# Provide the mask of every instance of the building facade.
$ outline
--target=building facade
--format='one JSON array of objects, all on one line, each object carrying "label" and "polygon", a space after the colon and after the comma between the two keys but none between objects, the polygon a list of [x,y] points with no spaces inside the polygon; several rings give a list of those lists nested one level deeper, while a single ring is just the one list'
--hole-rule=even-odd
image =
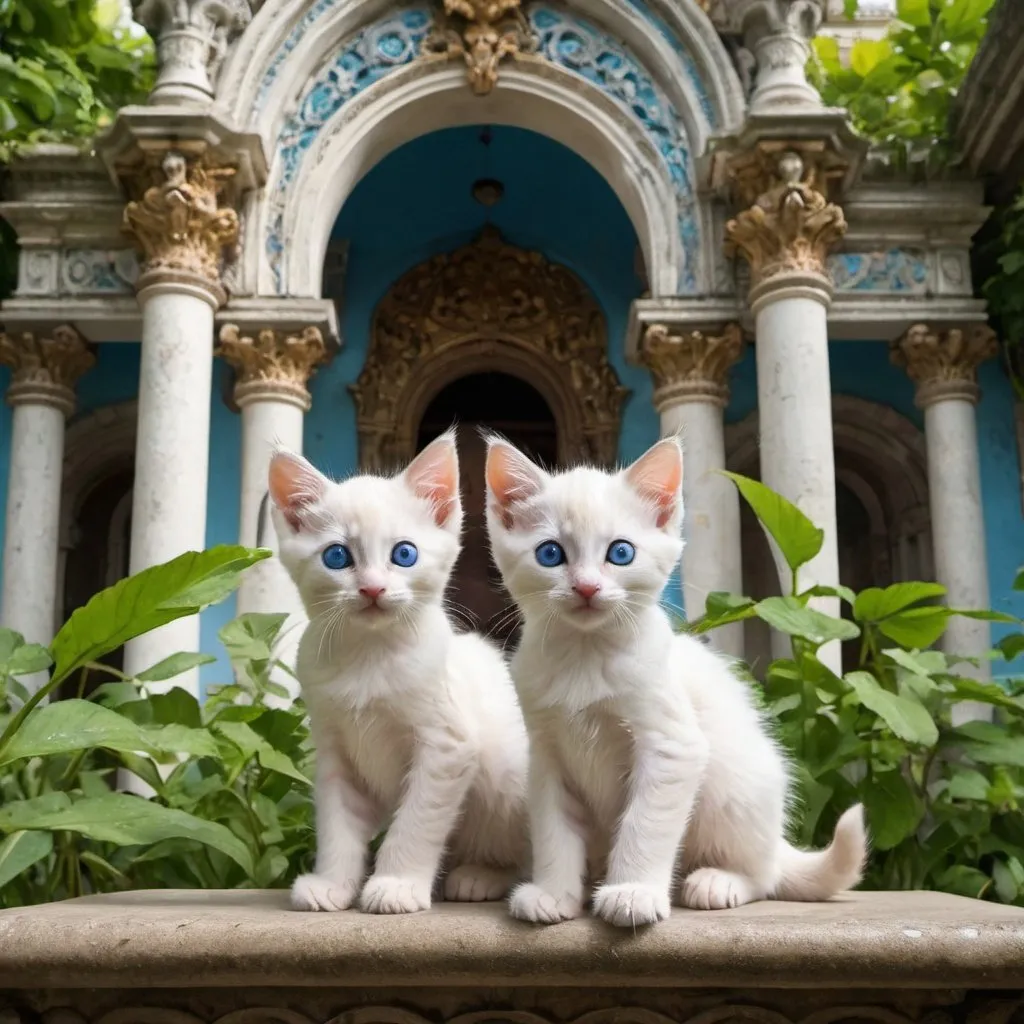
[{"label": "building facade", "polygon": [[[952,606],[1024,612],[1009,586],[1024,549],[1021,479],[1013,394],[971,278],[970,241],[988,214],[980,179],[911,184],[876,163],[841,111],[825,108],[804,75],[809,39],[820,29],[825,6],[816,0],[233,0],[161,0],[144,6],[161,64],[149,105],[123,109],[92,152],[42,145],[12,166],[0,213],[16,228],[21,246],[18,292],[2,305],[0,495],[5,504],[0,620],[43,643],[75,607],[124,574],[216,542],[272,543],[265,516],[265,473],[272,445],[283,442],[335,475],[396,466],[452,422],[460,423],[468,523],[455,597],[483,624],[502,621],[482,533],[482,451],[475,425],[496,427],[552,465],[584,459],[610,466],[638,455],[662,433],[681,431],[686,443],[687,532],[680,599],[692,618],[712,591],[780,592],[770,547],[718,469],[754,475],[801,506],[825,531],[825,545],[800,581],[863,587],[919,578],[943,582]],[[217,628],[236,611],[301,611],[281,568],[273,559],[252,570],[234,602],[136,640],[124,650],[124,669],[137,672],[178,649],[215,649]],[[722,630],[716,642],[761,664],[775,641],[756,624]],[[960,618],[949,630],[952,650],[982,656],[991,643],[988,623]]]}]

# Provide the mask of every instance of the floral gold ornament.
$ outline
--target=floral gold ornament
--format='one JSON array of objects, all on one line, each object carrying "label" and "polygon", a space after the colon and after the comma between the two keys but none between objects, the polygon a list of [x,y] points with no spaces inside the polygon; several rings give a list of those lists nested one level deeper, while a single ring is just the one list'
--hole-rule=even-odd
[{"label": "floral gold ornament", "polygon": [[215,354],[225,359],[237,373],[234,395],[236,403],[241,407],[250,398],[275,397],[290,401],[307,411],[311,406],[311,398],[307,386],[310,377],[327,359],[327,349],[321,332],[317,327],[309,326],[298,332],[270,329],[261,330],[253,336],[243,335],[237,324],[227,324],[221,329]]},{"label": "floral gold ornament", "polygon": [[173,152],[165,155],[160,166],[162,181],[146,189],[141,200],[130,202],[125,209],[124,227],[136,239],[145,256],[141,285],[147,276],[165,273],[192,275],[219,286],[220,268],[225,248],[234,246],[239,232],[238,216],[232,208],[219,206],[219,196],[235,173],[233,168],[208,167],[200,162],[189,164],[183,155]]},{"label": "floral gold ornament", "polygon": [[726,225],[727,248],[731,255],[742,254],[750,264],[755,286],[779,274],[801,273],[825,276],[828,252],[845,234],[847,226],[842,210],[827,200],[825,196],[815,185],[821,183],[821,177],[814,167],[805,177],[805,162],[797,152],[787,150],[777,160],[777,183],[759,196],[754,203]]},{"label": "floral gold ornament", "polygon": [[74,408],[74,388],[79,378],[95,364],[95,355],[83,336],[71,326],[60,326],[45,334],[27,333],[16,335],[0,333],[0,364],[12,368],[12,379],[6,398],[10,405],[27,404],[44,404],[56,407],[66,415],[70,415]]},{"label": "floral gold ornament", "polygon": [[985,324],[965,328],[934,329],[924,324],[917,324],[910,328],[892,344],[890,355],[893,363],[904,369],[917,386],[916,402],[922,408],[936,401],[956,398],[976,402],[981,395],[976,381],[977,369],[982,362],[997,355],[999,347],[995,332]]},{"label": "floral gold ornament", "polygon": [[653,324],[645,331],[641,353],[642,360],[651,372],[655,387],[653,399],[657,411],[687,400],[711,400],[724,406],[728,400],[727,378],[730,369],[741,358],[744,348],[744,336],[739,324],[729,323],[718,333],[709,334],[696,330],[673,334],[665,324]]},{"label": "floral gold ornament", "polygon": [[557,419],[561,461],[587,459],[609,466],[616,460],[621,408],[626,394],[607,358],[607,336],[603,312],[584,284],[568,268],[548,262],[542,254],[507,245],[495,228],[486,228],[477,240],[456,251],[435,256],[405,274],[379,304],[374,317],[371,344],[364,367],[352,391],[355,399],[362,466],[368,470],[388,469],[413,457],[420,418],[434,396],[449,382],[479,372],[508,373],[530,382],[545,399]]},{"label": "floral gold ornament", "polygon": [[451,59],[460,57],[465,61],[469,85],[477,95],[487,95],[497,84],[499,63],[508,56],[516,57],[533,52],[536,44],[521,7],[521,0],[444,0],[444,11],[448,21],[424,40],[424,49],[427,53]]}]

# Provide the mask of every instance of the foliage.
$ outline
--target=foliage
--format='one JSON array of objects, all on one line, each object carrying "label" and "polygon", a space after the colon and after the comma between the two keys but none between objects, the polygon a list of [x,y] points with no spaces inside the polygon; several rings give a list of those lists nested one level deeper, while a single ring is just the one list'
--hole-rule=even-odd
[{"label": "foliage", "polygon": [[[915,164],[936,168],[950,164],[954,156],[948,124],[951,104],[961,85],[986,28],[986,17],[995,0],[897,0],[897,18],[881,40],[861,39],[853,44],[848,67],[841,64],[837,39],[823,35],[815,39],[808,73],[827,105],[848,108],[854,127],[885,153],[896,168],[903,170]],[[857,5],[847,3],[848,14]]]},{"label": "foliage", "polygon": [[[287,694],[270,676],[277,666],[272,652],[285,615],[248,615],[227,624],[219,634],[237,674],[233,683],[212,690],[203,705],[180,687],[157,693],[155,685],[212,658],[178,653],[131,680],[96,661],[130,638],[225,598],[235,589],[245,568],[269,552],[223,547],[185,556],[115,584],[73,615],[49,649],[26,643],[12,631],[0,631],[0,907],[130,887],[241,887],[287,883],[303,866],[312,842],[308,736],[302,706],[271,707],[272,700]],[[82,695],[92,672],[109,677],[89,697],[44,704],[43,699],[69,678],[77,678]],[[112,790],[117,772],[128,772],[151,789],[149,798]],[[32,697],[18,679],[51,666],[54,673]]]},{"label": "foliage", "polygon": [[[1022,624],[1019,620],[995,613],[953,610],[934,602],[946,592],[936,583],[908,582],[855,594],[845,587],[796,590],[797,571],[818,553],[821,533],[797,508],[756,482],[732,476],[793,573],[794,585],[789,595],[757,601],[726,594],[711,595],[706,616],[691,627],[698,633],[756,616],[790,636],[792,656],[770,664],[762,684],[750,678],[778,726],[778,737],[793,756],[803,814],[797,838],[802,844],[825,845],[841,812],[857,801],[865,804],[874,847],[865,886],[883,889],[936,889],[1024,906],[1024,685],[1008,688],[978,681],[957,671],[965,662],[932,649],[954,614]],[[829,641],[858,642],[858,667],[839,677],[818,656]],[[996,721],[962,723],[956,712],[967,701],[990,706]],[[1024,652],[1023,630],[1001,640],[997,656],[1010,660]],[[845,604],[849,618],[837,618],[810,605],[815,598],[832,597]],[[1024,570],[1020,571],[1014,586],[1024,591]]]},{"label": "foliage", "polygon": [[112,113],[122,105],[144,100],[152,83],[155,64],[151,41],[135,26],[123,24],[121,0],[0,0],[0,160],[9,159],[20,147],[37,142],[87,139],[111,121]]}]

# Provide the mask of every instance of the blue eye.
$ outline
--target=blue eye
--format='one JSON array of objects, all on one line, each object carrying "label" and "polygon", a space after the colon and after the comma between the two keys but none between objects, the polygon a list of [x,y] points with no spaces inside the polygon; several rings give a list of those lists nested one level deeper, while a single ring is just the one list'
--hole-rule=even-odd
[{"label": "blue eye", "polygon": [[547,541],[540,544],[535,550],[535,556],[538,563],[542,566],[548,568],[552,568],[562,564],[566,561],[566,557],[565,552],[561,545],[554,541]]},{"label": "blue eye", "polygon": [[632,563],[636,554],[635,546],[630,542],[623,540],[615,540],[609,547],[606,557],[607,561],[614,565],[621,566],[626,566]]},{"label": "blue eye", "polygon": [[326,547],[322,553],[322,561],[324,566],[331,570],[343,570],[353,565],[353,559],[351,553],[345,545],[335,543]]},{"label": "blue eye", "polygon": [[407,568],[412,566],[417,562],[418,556],[418,550],[415,545],[410,542],[400,542],[394,546],[391,555],[391,561],[396,565],[400,567]]}]

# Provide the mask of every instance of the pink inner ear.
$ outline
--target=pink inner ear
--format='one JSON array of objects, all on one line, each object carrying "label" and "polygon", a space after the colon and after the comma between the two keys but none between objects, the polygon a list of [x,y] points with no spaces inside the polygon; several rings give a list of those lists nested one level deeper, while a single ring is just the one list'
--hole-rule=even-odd
[{"label": "pink inner ear", "polygon": [[541,487],[541,470],[515,448],[505,443],[497,442],[491,444],[488,450],[486,464],[486,480],[494,502],[494,510],[507,530],[513,527],[512,506],[535,495]]},{"label": "pink inner ear", "polygon": [[654,504],[657,510],[657,526],[662,529],[671,520],[681,496],[683,469],[682,451],[676,441],[664,440],[652,447],[626,471],[626,478],[642,497]]},{"label": "pink inner ear", "polygon": [[280,452],[273,457],[270,463],[268,481],[271,498],[294,530],[301,529],[303,511],[320,499],[323,493],[324,479],[305,459],[287,452]]},{"label": "pink inner ear", "polygon": [[457,507],[459,496],[459,477],[457,452],[453,439],[448,435],[443,435],[425,448],[410,464],[404,474],[404,478],[417,496],[431,502],[434,508],[434,518],[437,525],[442,527],[446,524]]}]

